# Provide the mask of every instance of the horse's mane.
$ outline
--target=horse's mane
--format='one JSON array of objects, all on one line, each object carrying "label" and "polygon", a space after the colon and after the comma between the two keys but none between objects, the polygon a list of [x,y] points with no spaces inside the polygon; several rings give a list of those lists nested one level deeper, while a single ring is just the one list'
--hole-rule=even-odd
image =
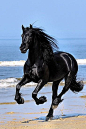
[{"label": "horse's mane", "polygon": [[39,47],[40,45],[41,52],[42,50],[44,60],[48,63],[49,61],[53,59],[53,50],[56,51],[54,50],[58,50],[57,42],[56,39],[55,39],[44,32],[44,30],[39,28],[32,28],[32,30],[34,34],[34,38],[35,42],[38,42]]}]

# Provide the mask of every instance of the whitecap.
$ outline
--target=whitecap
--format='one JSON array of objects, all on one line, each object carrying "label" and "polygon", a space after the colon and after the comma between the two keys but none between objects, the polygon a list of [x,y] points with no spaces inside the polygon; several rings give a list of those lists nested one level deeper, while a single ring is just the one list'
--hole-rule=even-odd
[{"label": "whitecap", "polygon": [[[19,83],[20,79],[12,78],[8,78],[6,79],[0,79],[0,88],[15,87],[18,83]],[[37,84],[33,82],[29,82],[31,83],[26,83],[28,84],[24,85],[25,87],[32,86],[36,86]]]},{"label": "whitecap", "polygon": [[[8,67],[14,66],[12,67],[19,66],[24,66],[25,62],[24,60],[19,60],[21,61],[0,61],[0,66],[4,67],[5,66],[10,66]],[[86,59],[77,59],[77,63],[80,65],[86,65]]]},{"label": "whitecap", "polygon": [[77,63],[80,65],[86,65],[86,59],[77,59]]},{"label": "whitecap", "polygon": [[12,87],[16,85],[18,84],[16,83],[20,82],[15,78],[8,78],[6,79],[1,79],[0,82],[0,88],[3,88]]},{"label": "whitecap", "polygon": [[0,61],[0,66],[24,66],[25,61],[21,60],[19,61]]}]

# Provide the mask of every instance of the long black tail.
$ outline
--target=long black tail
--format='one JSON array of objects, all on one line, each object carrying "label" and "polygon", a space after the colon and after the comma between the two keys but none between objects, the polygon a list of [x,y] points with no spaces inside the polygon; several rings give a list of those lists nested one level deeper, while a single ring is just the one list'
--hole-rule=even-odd
[{"label": "long black tail", "polygon": [[74,92],[78,92],[82,90],[84,85],[83,82],[84,81],[76,81],[76,76],[75,76],[72,81],[70,85],[70,90],[72,90]]}]

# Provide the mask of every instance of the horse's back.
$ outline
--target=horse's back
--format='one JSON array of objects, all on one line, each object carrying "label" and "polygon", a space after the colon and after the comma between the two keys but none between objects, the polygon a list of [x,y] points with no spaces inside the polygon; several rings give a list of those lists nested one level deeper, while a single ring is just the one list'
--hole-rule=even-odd
[{"label": "horse's back", "polygon": [[54,53],[54,58],[56,61],[58,65],[59,66],[63,67],[63,66],[68,68],[69,70],[73,70],[74,72],[74,69],[76,73],[78,70],[78,65],[76,59],[69,53],[64,52],[60,51]]}]

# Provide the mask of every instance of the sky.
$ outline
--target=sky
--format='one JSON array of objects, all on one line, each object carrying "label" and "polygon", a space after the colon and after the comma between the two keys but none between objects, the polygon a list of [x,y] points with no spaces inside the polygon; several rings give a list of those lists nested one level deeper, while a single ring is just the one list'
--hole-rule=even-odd
[{"label": "sky", "polygon": [[0,39],[7,38],[14,39],[19,39],[21,38],[22,28],[21,30],[22,23],[25,27],[29,27],[30,24],[33,24],[34,27],[39,27],[45,30],[45,32],[54,37],[55,38],[86,38],[86,0],[52,0],[54,1],[46,0],[3,0],[1,1],[0,2]]}]

